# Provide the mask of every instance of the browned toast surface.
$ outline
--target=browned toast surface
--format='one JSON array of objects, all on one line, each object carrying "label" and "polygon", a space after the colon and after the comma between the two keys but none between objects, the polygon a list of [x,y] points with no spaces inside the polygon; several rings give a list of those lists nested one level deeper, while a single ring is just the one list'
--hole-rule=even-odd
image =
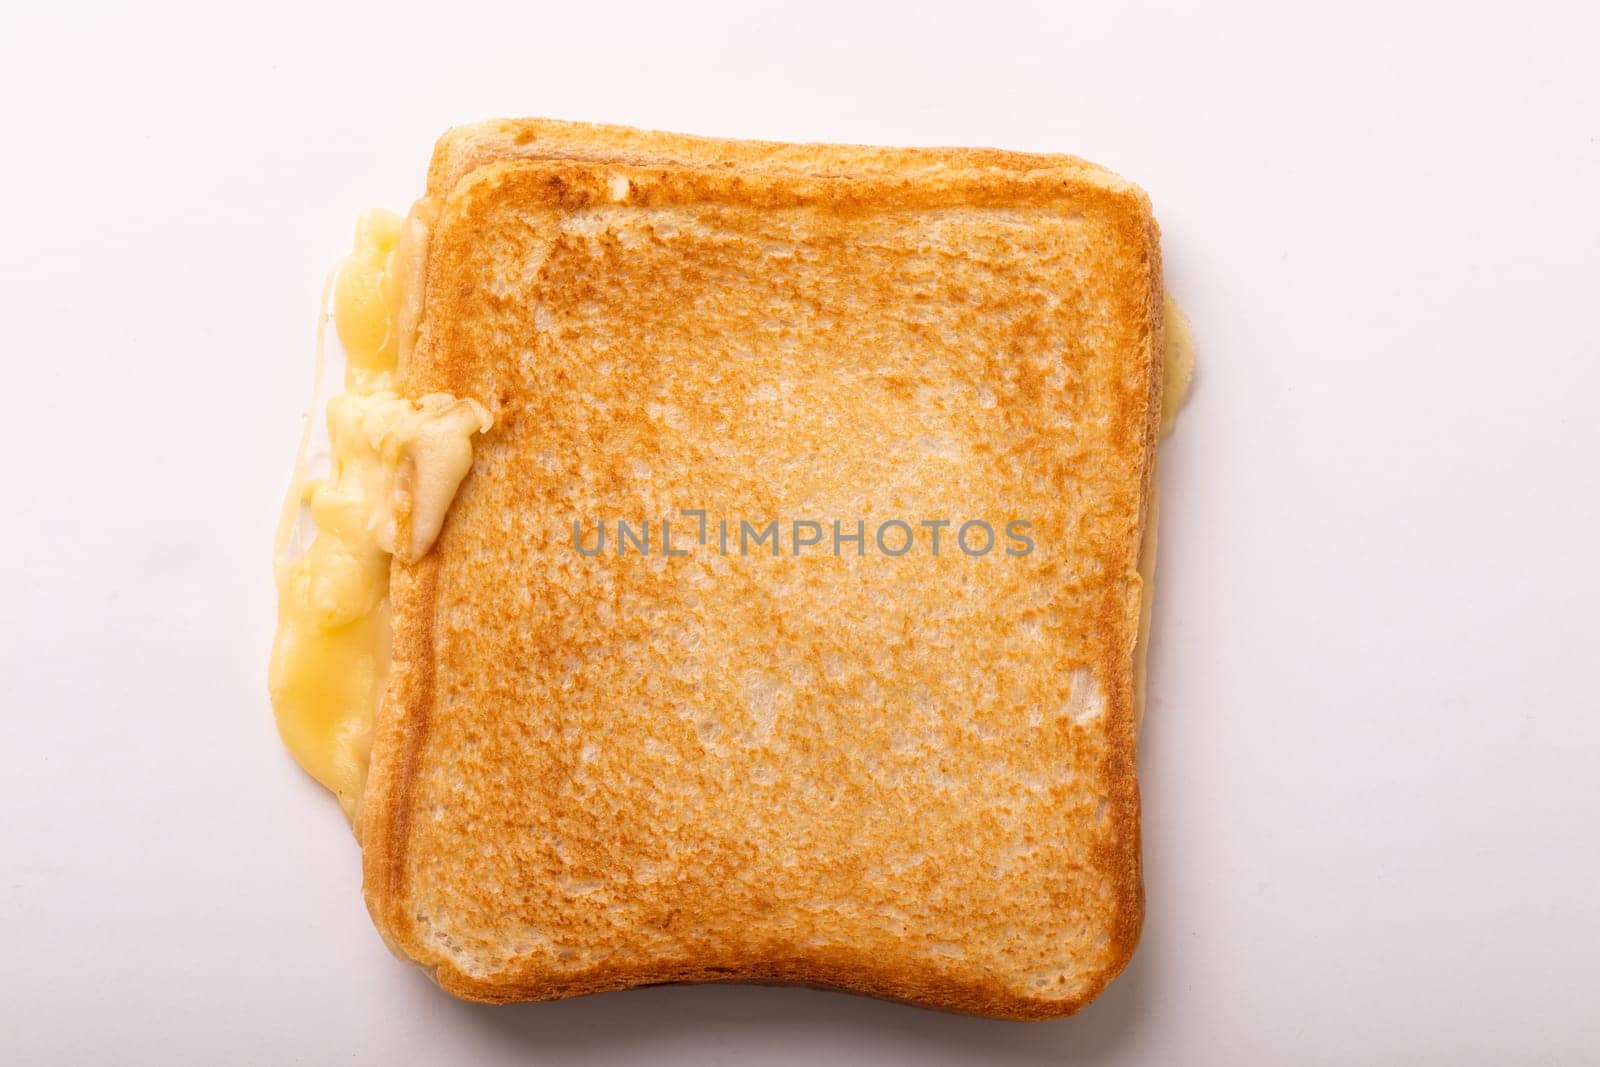
[{"label": "browned toast surface", "polygon": [[[407,390],[477,397],[496,413],[433,553],[393,570],[395,672],[377,728],[362,830],[368,903],[385,938],[459,995],[482,1000],[545,999],[663,981],[740,980],[815,983],[981,1014],[1036,1018],[1076,1010],[1127,963],[1142,917],[1132,671],[1141,592],[1137,568],[1160,401],[1160,279],[1154,225],[1141,192],[1068,157],[1016,157],[1009,166],[951,152],[777,146],[672,138],[617,153],[611,129],[589,151],[542,158],[447,137],[435,162],[421,329],[407,373]],[[650,552],[617,553],[617,520],[650,528]],[[982,520],[994,531],[989,552],[963,552],[958,529]],[[776,520],[780,541],[740,553],[744,521],[759,533]],[[935,557],[927,522],[948,521]],[[662,519],[683,556],[663,554]]]}]

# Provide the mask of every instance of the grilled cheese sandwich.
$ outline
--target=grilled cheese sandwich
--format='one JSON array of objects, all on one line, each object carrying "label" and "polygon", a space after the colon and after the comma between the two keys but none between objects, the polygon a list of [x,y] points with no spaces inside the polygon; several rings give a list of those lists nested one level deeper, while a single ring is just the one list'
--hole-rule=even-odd
[{"label": "grilled cheese sandwich", "polygon": [[[327,402],[331,471],[323,478],[305,478],[303,460],[279,536],[280,626],[270,669],[279,733],[310,774],[339,794],[366,852],[366,894],[384,937],[454,993],[487,1001],[561,996],[653,981],[807,981],[984,1014],[1025,1017],[1059,1014],[1084,1003],[1124,962],[1138,928],[1138,820],[1131,790],[1131,735],[1120,737],[1118,717],[1136,722],[1142,703],[1155,552],[1154,444],[1166,432],[1193,371],[1187,322],[1168,298],[1163,316],[1153,227],[1139,193],[1097,168],[1066,157],[1019,157],[978,150],[886,150],[705,141],[675,135],[540,122],[490,124],[450,134],[436,154],[427,195],[408,218],[369,213],[357,229],[357,245],[337,276],[332,318],[347,359],[343,393]],[[903,323],[1003,322],[1021,314],[1072,322],[1063,309],[1029,312],[1029,284],[1005,279],[1031,269],[1037,278],[1057,277],[1094,322],[1083,334],[1050,333],[1062,327],[1031,324],[993,371],[967,361],[948,333],[909,333],[924,339],[929,374],[956,374],[985,407],[1035,445],[996,459],[1007,466],[959,476],[999,490],[1005,470],[1077,448],[1085,457],[1127,448],[1117,469],[1143,472],[1079,521],[1116,531],[1126,521],[1137,531],[1123,582],[1134,592],[1126,630],[1109,615],[1087,647],[1074,634],[1075,603],[1040,587],[1042,607],[1008,615],[1014,631],[994,669],[1016,660],[1028,640],[1046,641],[1042,648],[1095,648],[1122,639],[1131,656],[1119,681],[1116,658],[1058,662],[1058,673],[1024,681],[1031,694],[1061,693],[1066,762],[1085,761],[1081,772],[1002,769],[1027,756],[990,759],[989,782],[972,779],[968,754],[927,780],[965,783],[973,798],[965,808],[923,797],[922,814],[997,819],[1002,811],[1045,811],[1088,789],[1095,817],[1070,816],[1069,834],[1084,841],[1083,870],[1106,870],[1107,884],[1083,897],[1092,884],[1073,874],[1058,921],[1083,921],[1098,948],[1076,940],[1004,949],[979,922],[962,929],[911,916],[939,889],[892,862],[863,881],[811,875],[817,892],[843,893],[832,926],[819,926],[805,943],[770,942],[763,950],[734,930],[761,925],[733,903],[699,905],[698,935],[620,928],[594,942],[589,898],[614,916],[672,908],[678,893],[645,888],[673,876],[684,892],[698,877],[686,864],[696,849],[720,848],[760,831],[748,812],[742,830],[722,826],[739,806],[725,803],[714,788],[719,765],[742,766],[758,791],[785,780],[775,774],[812,774],[822,763],[798,763],[796,725],[774,722],[790,698],[749,672],[788,662],[794,640],[823,640],[816,624],[776,606],[815,585],[806,598],[828,597],[818,576],[764,577],[660,560],[643,570],[609,575],[529,554],[555,551],[521,511],[484,512],[506,489],[554,493],[549,506],[587,492],[590,505],[634,499],[635,488],[689,469],[649,446],[649,435],[683,444],[683,434],[709,415],[728,434],[726,420],[751,417],[725,405],[729,381],[752,375],[752,397],[795,395],[795,389],[764,378],[766,363],[752,355],[775,338],[805,374],[807,344],[827,344],[839,270],[851,270],[851,243],[870,240],[873,255],[904,241],[907,277],[923,277],[922,259],[941,263],[933,277],[957,278],[947,291],[962,302],[977,287],[975,316],[967,321],[911,298],[899,311],[883,306]],[[589,695],[586,678],[606,677],[595,657],[612,641],[633,641],[635,686],[659,686],[666,678],[686,678],[701,756],[677,766],[675,785],[657,778],[654,787],[700,798],[699,826],[674,830],[687,851],[681,859],[611,850],[611,867],[593,867],[589,857],[599,840],[547,838],[521,861],[496,861],[473,877],[471,893],[457,876],[439,869],[460,846],[429,828],[454,824],[454,809],[478,811],[485,787],[534,791],[501,794],[497,809],[524,811],[534,826],[552,819],[531,773],[546,760],[561,760],[587,700],[609,698],[628,708],[636,697],[619,689]],[[806,702],[824,721],[848,698],[863,716],[910,701],[906,722],[861,734],[862,753],[900,775],[916,745],[901,736],[919,720],[924,737],[950,730],[939,721],[932,682],[919,668],[895,677],[874,637],[789,670],[796,685],[812,686]],[[657,337],[695,393],[651,399],[657,355],[604,339],[635,336],[597,286],[607,275],[565,274],[566,291],[549,287],[552,257],[585,254],[588,269],[630,276],[628,255],[649,278],[675,263],[669,286],[705,308],[706,323],[681,318],[639,289]],[[564,346],[634,358],[646,369],[625,391],[596,398],[597,382],[611,381],[611,359],[554,371],[571,393],[570,426],[597,426],[589,446],[627,450],[626,462],[598,482],[546,485],[547,471],[616,460],[575,453],[560,443],[571,428],[546,422],[550,387],[535,384]],[[644,745],[633,758],[634,774],[686,743],[666,741],[671,723],[611,719],[577,749],[565,781],[582,791],[556,799],[564,819],[587,819],[584,763],[600,767],[608,745]],[[778,323],[770,309],[793,300],[770,283],[706,264],[737,264],[748,248],[765,248],[772,269],[814,279],[808,322]],[[750,600],[727,600],[706,579],[750,584],[746,597],[769,597],[777,632],[727,630],[689,606],[706,601],[746,614]],[[629,610],[685,627],[697,644],[671,665],[630,633]],[[616,780],[603,807],[654,834],[662,796]],[[514,912],[535,909],[542,929],[516,927],[511,918],[477,911],[485,885],[540,885]],[[1010,729],[993,681],[962,683],[949,663],[939,684],[970,695],[985,731]],[[954,937],[928,957],[908,945],[884,960],[854,954],[837,937],[882,941],[894,925],[903,937]],[[746,690],[731,706],[706,657],[734,654],[716,643],[736,632],[747,657]],[[884,379],[909,418],[949,418],[944,402],[930,402],[940,382]],[[1036,860],[1013,890],[1011,929],[1036,929],[1042,938],[1055,920],[1026,902],[1038,877],[1051,873]],[[844,393],[836,418],[842,459],[863,440],[853,424],[874,424],[886,412]],[[474,641],[494,640],[505,648],[497,664],[467,673],[447,649],[473,627]],[[501,585],[461,585],[462,568],[505,557],[535,564],[523,574],[500,570]],[[902,916],[888,927],[856,911],[884,882],[905,881],[896,905],[878,905]],[[1009,405],[1022,395],[1037,396],[1050,411],[1065,401],[1101,415],[1083,422]],[[988,446],[919,437],[918,452],[946,458],[978,455]],[[1069,544],[1054,545],[1039,580],[1054,583],[1077,569]],[[1029,592],[970,575],[957,598],[992,588],[998,604]],[[450,535],[444,521],[470,469],[480,483]],[[693,478],[700,492],[733,493],[731,473],[719,466]],[[1065,363],[1031,385],[1013,374],[1045,356]],[[1118,595],[1109,580],[1081,577],[1069,597]],[[492,850],[531,848],[521,829],[481,841]],[[1140,401],[1138,364],[1105,376],[1118,361],[1156,356]],[[875,680],[851,697],[827,696],[863,668]],[[922,854],[965,847],[932,826]],[[1058,721],[1042,708],[1015,709],[1019,724]],[[776,417],[809,427],[815,412],[778,408]],[[1032,257],[1036,247],[1070,265],[1062,276]],[[748,886],[766,886],[765,858],[741,876]],[[315,528],[296,553],[294,526],[303,513]],[[987,832],[999,843],[1026,828],[1003,821]],[[696,361],[690,334],[724,351]],[[627,904],[618,904],[620,868],[634,871]],[[810,482],[839,500],[824,463]],[[1028,482],[1011,479],[1011,497],[1035,500]],[[451,707],[454,725],[442,733],[434,704]],[[1010,807],[987,808],[990,789],[1011,796]],[[1043,846],[1003,846],[1013,856],[1040,856]],[[757,896],[760,914],[793,906]],[[907,605],[932,604],[906,584]],[[474,465],[474,440],[493,451]],[[751,453],[749,475],[772,459]],[[594,619],[613,619],[613,631],[592,630]],[[932,634],[954,623],[924,621]],[[882,352],[886,363],[899,362],[894,350]]]}]

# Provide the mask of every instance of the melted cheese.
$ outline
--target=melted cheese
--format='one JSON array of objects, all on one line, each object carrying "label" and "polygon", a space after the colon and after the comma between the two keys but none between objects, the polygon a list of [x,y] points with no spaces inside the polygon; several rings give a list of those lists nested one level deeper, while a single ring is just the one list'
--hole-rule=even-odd
[{"label": "melted cheese", "polygon": [[[1164,302],[1164,369],[1163,406],[1160,434],[1164,437],[1173,429],[1178,412],[1186,399],[1195,369],[1194,343],[1188,317],[1168,294]],[[1142,591],[1139,621],[1135,649],[1134,696],[1136,726],[1142,722],[1145,704],[1148,643],[1153,611],[1154,581],[1159,519],[1159,473],[1153,469],[1149,504],[1138,564]]]},{"label": "melted cheese", "polygon": [[[364,787],[373,720],[386,685],[390,656],[388,589],[391,557],[414,562],[429,551],[471,461],[473,436],[492,425],[488,412],[478,402],[435,393],[413,400],[396,392],[395,381],[415,314],[415,288],[405,284],[421,247],[422,223],[375,210],[357,225],[355,248],[339,269],[333,288],[333,323],[346,354],[344,391],[328,401],[326,415],[331,470],[327,478],[306,478],[304,441],[277,538],[278,626],[268,673],[279,733],[296,761],[335,794],[353,819]],[[301,514],[308,514],[316,530],[303,551],[291,558],[290,541]]]},{"label": "melted cheese", "polygon": [[1186,400],[1195,370],[1195,353],[1191,327],[1188,317],[1169,294],[1164,297],[1164,400],[1160,432],[1163,437],[1172,431],[1179,411]]}]

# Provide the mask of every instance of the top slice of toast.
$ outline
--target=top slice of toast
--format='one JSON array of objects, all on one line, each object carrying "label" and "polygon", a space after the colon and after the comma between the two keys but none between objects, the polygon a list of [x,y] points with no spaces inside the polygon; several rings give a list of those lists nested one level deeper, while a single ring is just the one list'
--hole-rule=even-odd
[{"label": "top slice of toast", "polygon": [[[1077,1010],[1127,963],[1142,918],[1133,667],[1142,589],[1137,571],[1161,400],[1161,283],[1155,224],[1138,188],[1077,159],[986,151],[773,145],[534,121],[490,124],[446,135],[431,166],[421,323],[406,373],[407,390],[473,396],[496,414],[432,553],[393,568],[394,672],[377,727],[361,826],[368,905],[387,941],[458,995],[479,1000],[548,999],[648,983],[727,980],[818,984],[979,1014],[1038,1018]],[[619,520],[650,531],[647,552],[617,539]],[[779,538],[740,552],[744,522],[761,534],[776,520]]]}]

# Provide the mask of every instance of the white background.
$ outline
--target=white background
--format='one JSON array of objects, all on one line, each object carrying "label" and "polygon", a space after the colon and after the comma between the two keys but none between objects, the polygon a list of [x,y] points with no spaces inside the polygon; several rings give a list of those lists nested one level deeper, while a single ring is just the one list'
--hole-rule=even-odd
[{"label": "white background", "polygon": [[[382,6],[360,14],[291,3],[104,10],[8,5],[0,20],[3,368],[0,465],[0,1060],[13,1063],[351,1062],[958,1063],[1594,1062],[1600,1055],[1600,742],[1596,398],[1600,391],[1600,21],[1595,4],[1263,4],[908,7],[744,2],[709,8],[610,4]],[[607,121],[720,135],[1070,150],[1143,183],[1163,224],[1169,283],[1193,316],[1201,360],[1196,392],[1167,451],[1151,698],[1141,758],[1149,906],[1143,943],[1129,971],[1079,1018],[1032,1025],[966,1019],[821,992],[730,987],[658,989],[498,1010],[455,1003],[383,949],[360,902],[357,849],[336,808],[279,749],[263,682],[274,611],[268,543],[306,400],[318,289],[363,206],[404,206],[419,191],[432,139],[456,122],[515,113]]]}]

